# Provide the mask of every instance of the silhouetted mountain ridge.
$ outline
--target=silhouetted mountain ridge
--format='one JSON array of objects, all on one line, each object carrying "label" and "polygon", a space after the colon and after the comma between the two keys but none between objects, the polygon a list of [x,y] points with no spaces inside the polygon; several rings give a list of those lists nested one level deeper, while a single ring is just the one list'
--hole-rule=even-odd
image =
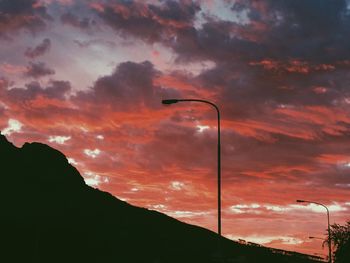
[{"label": "silhouetted mountain ridge", "polygon": [[[1,235],[4,252],[0,254],[0,262],[124,262],[128,263],[139,262],[145,263],[152,262],[217,262],[218,248],[218,239],[216,234],[206,229],[184,223],[158,212],[133,206],[116,198],[110,194],[93,188],[86,185],[83,178],[75,168],[69,164],[65,156],[60,152],[44,144],[38,143],[25,143],[22,148],[18,148],[8,142],[4,136],[0,134],[0,158],[1,166],[0,171],[2,183],[1,196],[2,203],[1,220]],[[265,248],[247,246],[222,238],[221,243],[221,250],[227,262],[313,262],[301,254],[290,256],[273,253]]]}]

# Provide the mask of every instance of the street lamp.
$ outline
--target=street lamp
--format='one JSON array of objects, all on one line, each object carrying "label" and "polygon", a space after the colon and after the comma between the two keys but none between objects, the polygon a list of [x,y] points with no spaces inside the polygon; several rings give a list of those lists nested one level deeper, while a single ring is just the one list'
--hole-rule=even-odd
[{"label": "street lamp", "polygon": [[319,237],[309,236],[309,239],[314,239],[325,240],[323,238]]},{"label": "street lamp", "polygon": [[[296,200],[296,202],[301,203],[312,203],[318,205],[319,205],[325,208],[327,212],[328,228],[328,240],[329,256],[329,262],[332,263],[332,257],[331,240],[330,223],[329,212],[328,208],[324,205],[320,203],[312,201],[302,200]],[[313,238],[315,238],[314,236]]]},{"label": "street lamp", "polygon": [[217,137],[218,135],[217,144],[217,185],[218,191],[217,189],[218,195],[218,233],[220,237],[221,235],[221,149],[220,128],[220,114],[218,106],[211,102],[206,100],[196,99],[169,99],[165,100],[162,100],[162,104],[168,105],[170,104],[174,104],[180,102],[199,102],[208,104],[215,108],[215,109],[217,113],[218,127],[217,131],[218,131]]}]

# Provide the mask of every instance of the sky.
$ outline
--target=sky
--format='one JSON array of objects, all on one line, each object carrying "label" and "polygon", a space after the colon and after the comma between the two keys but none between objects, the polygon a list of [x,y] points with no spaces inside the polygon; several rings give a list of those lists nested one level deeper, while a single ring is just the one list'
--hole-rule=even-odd
[{"label": "sky", "polygon": [[308,236],[326,237],[327,218],[324,207],[305,203],[295,203],[296,199],[304,199],[323,203],[329,207],[331,223],[344,224],[350,217],[350,1],[312,0],[305,1],[293,0],[274,1],[270,0],[207,0],[197,1],[145,0],[0,0],[0,131],[19,148],[26,142],[42,142],[62,151],[83,176],[87,184],[108,192],[132,204],[165,213],[180,220],[217,231],[217,118],[214,108],[202,103],[186,102],[162,106],[161,99],[181,98],[210,100],[219,107],[221,115],[222,167],[222,235],[235,240],[242,239],[267,246],[312,254],[328,254],[321,241]]}]

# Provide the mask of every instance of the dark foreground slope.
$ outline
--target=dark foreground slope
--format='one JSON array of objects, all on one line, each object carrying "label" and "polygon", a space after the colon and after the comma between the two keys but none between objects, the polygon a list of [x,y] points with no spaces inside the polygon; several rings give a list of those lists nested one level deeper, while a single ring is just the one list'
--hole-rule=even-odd
[{"label": "dark foreground slope", "polygon": [[[180,222],[163,214],[145,209],[132,206],[114,197],[108,193],[87,186],[77,170],[68,163],[64,155],[46,145],[37,143],[26,144],[21,148],[17,148],[8,142],[4,136],[0,135],[0,145],[1,211],[0,232],[1,244],[0,262],[62,262],[94,262],[98,263],[111,262],[131,263],[166,262],[217,262],[217,235],[205,229]],[[265,248],[245,246],[226,239],[222,239],[221,247],[227,262],[313,262],[305,256],[298,254],[291,256],[273,253]]]}]

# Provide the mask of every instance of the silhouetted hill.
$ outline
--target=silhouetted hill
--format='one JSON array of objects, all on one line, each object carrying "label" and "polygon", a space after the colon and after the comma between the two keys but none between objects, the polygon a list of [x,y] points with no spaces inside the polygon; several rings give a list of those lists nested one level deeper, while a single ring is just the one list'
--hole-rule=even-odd
[{"label": "silhouetted hill", "polygon": [[[9,143],[4,136],[0,135],[1,215],[1,245],[0,262],[61,262],[89,262],[153,263],[157,262],[182,263],[191,262],[195,263],[216,262],[218,238],[216,234],[206,229],[184,223],[157,212],[132,206],[114,197],[110,194],[87,186],[77,170],[69,164],[65,156],[58,151],[44,144],[36,143],[25,143],[22,148],[18,148]],[[224,238],[221,241],[221,247],[226,260],[221,262],[313,262],[304,255],[296,253],[285,255],[285,251],[270,250],[266,248],[243,245]]]}]

